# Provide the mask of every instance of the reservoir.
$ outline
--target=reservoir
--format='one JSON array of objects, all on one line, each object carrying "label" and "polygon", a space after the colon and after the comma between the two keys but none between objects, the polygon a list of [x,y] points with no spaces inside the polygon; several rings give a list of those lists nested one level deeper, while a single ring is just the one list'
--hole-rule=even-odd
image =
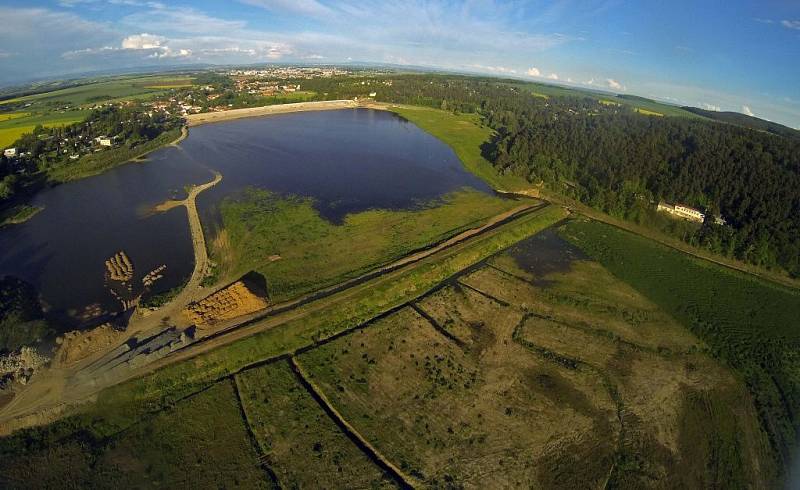
[{"label": "reservoir", "polygon": [[439,140],[392,113],[367,109],[342,110],[298,113],[230,121],[191,128],[189,137],[177,147],[167,147],[152,153],[144,163],[125,164],[100,175],[45,190],[33,197],[31,204],[45,208],[28,222],[0,229],[0,276],[13,275],[35,286],[50,315],[66,330],[93,325],[123,310],[117,292],[112,293],[106,261],[122,251],[133,268],[126,287],[131,295],[142,292],[145,275],[156,269],[161,277],[149,289],[152,294],[180,286],[192,272],[194,259],[185,208],[179,207],[157,215],[147,211],[167,199],[184,199],[187,187],[212,180],[214,170],[224,175],[221,183],[199,195],[198,204],[205,231],[218,229],[218,205],[225,197],[234,197],[246,187],[258,187],[279,193],[311,197],[320,215],[334,223],[341,223],[346,215],[370,209],[410,209],[467,186],[490,194],[491,188],[464,169],[454,152]]}]

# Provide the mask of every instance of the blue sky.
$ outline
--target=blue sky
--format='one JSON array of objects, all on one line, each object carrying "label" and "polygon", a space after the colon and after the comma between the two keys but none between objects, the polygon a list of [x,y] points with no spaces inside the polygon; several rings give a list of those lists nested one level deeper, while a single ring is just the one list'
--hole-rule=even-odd
[{"label": "blue sky", "polygon": [[0,83],[104,69],[196,63],[327,62],[368,61],[429,66],[459,71],[479,72],[607,89],[712,109],[735,110],[800,128],[800,2],[793,0],[644,0],[472,1],[282,0],[169,1],[125,0],[0,0]]}]

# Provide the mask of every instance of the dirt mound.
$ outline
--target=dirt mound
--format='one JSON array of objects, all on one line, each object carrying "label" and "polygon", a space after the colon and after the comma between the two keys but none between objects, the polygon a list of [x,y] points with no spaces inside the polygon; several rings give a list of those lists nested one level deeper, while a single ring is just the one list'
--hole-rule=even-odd
[{"label": "dirt mound", "polygon": [[54,356],[54,366],[61,367],[69,366],[90,356],[95,353],[107,351],[113,346],[119,343],[124,333],[115,329],[108,324],[105,324],[88,331],[78,331],[68,332],[57,340],[59,347]]},{"label": "dirt mound", "polygon": [[218,322],[247,314],[266,308],[269,304],[268,300],[257,294],[245,281],[240,280],[218,291],[199,301],[188,306],[183,313],[194,325],[201,329],[209,327]]}]

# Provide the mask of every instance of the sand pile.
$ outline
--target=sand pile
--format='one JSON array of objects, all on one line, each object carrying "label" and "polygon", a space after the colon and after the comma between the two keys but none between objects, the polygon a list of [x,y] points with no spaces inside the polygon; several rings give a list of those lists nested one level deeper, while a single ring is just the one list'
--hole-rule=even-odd
[{"label": "sand pile", "polygon": [[183,313],[190,321],[199,328],[206,328],[218,322],[251,313],[266,308],[270,302],[251,291],[243,281],[237,281],[229,286],[216,292],[201,300],[188,306]]},{"label": "sand pile", "polygon": [[108,323],[87,331],[75,331],[67,333],[57,339],[59,346],[54,357],[54,365],[58,367],[64,367],[69,366],[98,352],[103,352],[107,351],[112,347],[120,343],[124,334],[125,333],[112,328]]}]

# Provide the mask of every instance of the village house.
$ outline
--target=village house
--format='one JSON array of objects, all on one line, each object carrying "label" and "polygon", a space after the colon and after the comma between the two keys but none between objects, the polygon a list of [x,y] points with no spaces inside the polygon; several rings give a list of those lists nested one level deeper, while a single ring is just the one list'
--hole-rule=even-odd
[{"label": "village house", "polygon": [[112,145],[112,139],[106,136],[99,136],[94,139],[100,146],[104,146],[111,147]]},{"label": "village house", "polygon": [[657,206],[657,211],[667,213],[674,216],[701,223],[705,222],[705,214],[696,209],[686,206],[678,204],[674,205],[660,201]]},{"label": "village house", "polygon": [[15,157],[17,153],[16,148],[8,148],[4,150],[3,155],[8,158],[10,158]]}]

